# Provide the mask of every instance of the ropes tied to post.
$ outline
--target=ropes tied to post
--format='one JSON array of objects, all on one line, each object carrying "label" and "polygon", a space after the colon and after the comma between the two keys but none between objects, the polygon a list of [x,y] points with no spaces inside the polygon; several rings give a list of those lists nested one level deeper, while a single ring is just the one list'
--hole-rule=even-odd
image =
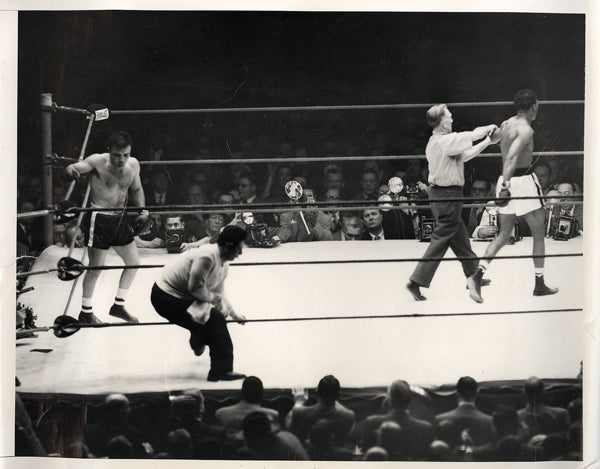
[{"label": "ropes tied to post", "polygon": [[[552,309],[508,311],[474,312],[428,313],[420,313],[389,315],[378,314],[374,315],[297,317],[246,319],[242,321],[227,319],[226,323],[261,323],[284,322],[318,321],[392,319],[406,319],[471,316],[523,315],[540,314],[551,314],[577,312],[583,311],[583,308],[563,308],[561,309]],[[126,322],[120,323],[99,323],[93,324],[81,323],[71,316],[61,315],[56,318],[54,324],[48,327],[39,327],[28,329],[17,330],[17,334],[21,333],[22,337],[35,332],[52,331],[56,337],[65,338],[70,336],[82,329],[92,329],[122,327],[159,326],[176,325],[168,322],[157,322],[135,323]]]},{"label": "ropes tied to post", "polygon": [[[248,262],[234,262],[230,263],[230,267],[238,267],[290,265],[318,265],[376,263],[428,262],[440,262],[470,260],[471,257],[457,256],[455,257],[407,258],[369,259],[356,259],[296,261]],[[87,266],[76,259],[68,257],[62,257],[58,262],[56,268],[43,269],[38,271],[24,272],[17,274],[17,279],[31,276],[57,272],[60,279],[66,281],[75,279],[81,275],[84,271],[91,270],[115,270],[138,269],[151,269],[164,267],[164,264],[115,265],[111,266]],[[549,258],[576,257],[582,257],[584,253],[560,253],[558,254],[530,255],[508,255],[504,256],[478,257],[479,260],[522,259]]]}]

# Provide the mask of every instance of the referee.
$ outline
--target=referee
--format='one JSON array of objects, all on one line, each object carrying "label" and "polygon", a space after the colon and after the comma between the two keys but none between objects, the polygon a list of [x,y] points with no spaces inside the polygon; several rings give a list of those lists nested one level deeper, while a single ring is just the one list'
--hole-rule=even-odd
[{"label": "referee", "polygon": [[[463,198],[464,163],[481,153],[492,142],[489,135],[496,129],[496,125],[478,127],[471,131],[457,133],[452,131],[453,116],[445,104],[437,104],[428,109],[426,118],[433,131],[426,148],[426,155],[429,166],[429,197],[436,200]],[[450,246],[456,256],[468,258],[460,261],[467,280],[470,297],[478,303],[484,302],[480,292],[480,286],[470,277],[476,272],[478,264],[477,255],[472,251],[468,233],[461,216],[463,203],[452,201],[440,201],[430,203],[435,220],[435,226],[429,246],[412,274],[406,287],[416,301],[423,301],[427,298],[421,294],[420,287],[428,288],[439,265],[440,260],[430,260],[442,258]],[[483,140],[474,146],[473,142]]]}]

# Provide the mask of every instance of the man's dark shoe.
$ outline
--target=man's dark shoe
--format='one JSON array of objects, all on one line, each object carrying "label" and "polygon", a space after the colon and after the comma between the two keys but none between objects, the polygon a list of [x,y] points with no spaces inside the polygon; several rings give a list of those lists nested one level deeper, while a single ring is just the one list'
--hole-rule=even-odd
[{"label": "man's dark shoe", "polygon": [[483,273],[482,269],[478,268],[476,272],[471,276],[467,278],[467,286],[469,291],[469,295],[471,299],[478,303],[482,303],[483,299],[481,296],[481,289]]},{"label": "man's dark shoe", "polygon": [[109,312],[109,315],[113,316],[128,322],[135,323],[139,323],[139,320],[128,312],[123,305],[113,304]]},{"label": "man's dark shoe", "polygon": [[412,281],[410,281],[406,286],[407,289],[411,294],[416,301],[425,301],[427,298],[421,294],[419,285]]},{"label": "man's dark shoe", "polygon": [[553,288],[546,286],[543,276],[536,276],[536,281],[535,288],[533,292],[533,296],[543,296],[555,294],[560,290],[557,288]]},{"label": "man's dark shoe", "polygon": [[81,311],[78,317],[78,322],[84,324],[102,324],[103,322],[92,313],[88,313]]},{"label": "man's dark shoe", "polygon": [[239,373],[232,371],[224,373],[214,373],[210,371],[207,378],[208,381],[216,382],[217,381],[232,381],[246,378],[246,374]]},{"label": "man's dark shoe", "polygon": [[203,341],[201,337],[197,335],[192,333],[190,336],[189,343],[196,356],[200,356],[204,353],[206,346],[205,342]]}]

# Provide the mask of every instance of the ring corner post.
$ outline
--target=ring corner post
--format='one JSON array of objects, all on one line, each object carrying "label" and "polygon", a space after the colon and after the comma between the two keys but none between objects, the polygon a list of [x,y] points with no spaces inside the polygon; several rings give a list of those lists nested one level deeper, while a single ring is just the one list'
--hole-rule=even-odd
[{"label": "ring corner post", "polygon": [[[53,98],[51,93],[42,93],[41,98],[41,114],[42,164],[43,172],[42,176],[43,184],[43,197],[44,209],[53,210],[52,172],[53,168],[52,163],[48,161],[47,156],[52,153],[52,114]],[[53,244],[53,217],[51,213],[44,217],[44,244],[46,247]]]}]

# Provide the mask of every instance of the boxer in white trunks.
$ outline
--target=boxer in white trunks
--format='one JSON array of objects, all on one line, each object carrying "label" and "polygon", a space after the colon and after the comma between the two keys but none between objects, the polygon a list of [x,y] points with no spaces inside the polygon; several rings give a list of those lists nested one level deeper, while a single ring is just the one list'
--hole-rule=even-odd
[{"label": "boxer in white trunks", "polygon": [[[515,94],[514,101],[517,108],[517,114],[505,121],[492,136],[492,141],[499,141],[503,162],[503,171],[497,182],[496,197],[508,197],[542,196],[542,190],[535,174],[531,172],[534,132],[531,126],[537,115],[539,105],[535,94],[530,90],[520,90]],[[531,230],[533,238],[533,256],[541,256],[545,255],[545,229],[544,222],[545,216],[543,199],[511,199],[496,202],[499,208],[499,233],[486,249],[477,271],[473,276],[480,293],[481,280],[490,263],[492,258],[508,243],[517,216],[523,216]],[[535,281],[533,296],[551,295],[558,292],[558,288],[549,288],[544,281],[544,257],[534,257]]]}]

